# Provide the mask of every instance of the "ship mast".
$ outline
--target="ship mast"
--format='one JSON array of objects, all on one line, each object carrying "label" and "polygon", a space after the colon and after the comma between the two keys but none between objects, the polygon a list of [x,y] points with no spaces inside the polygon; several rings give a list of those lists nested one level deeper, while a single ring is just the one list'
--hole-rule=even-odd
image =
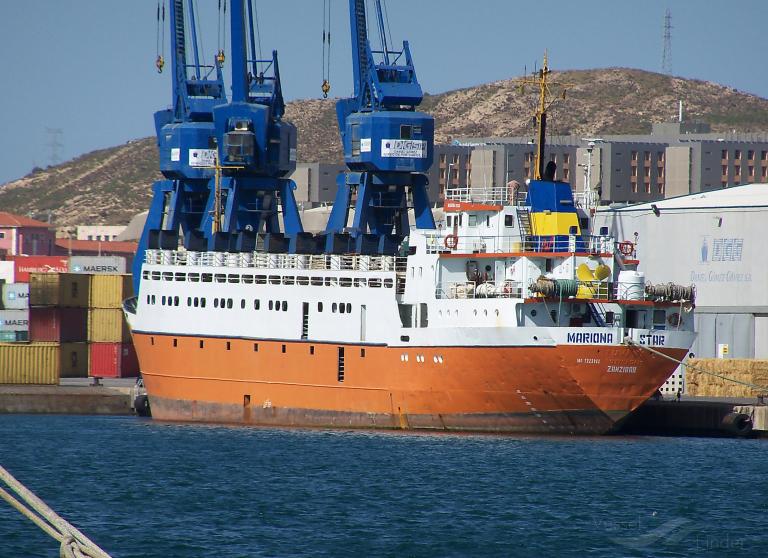
[{"label": "ship mast", "polygon": [[537,137],[535,156],[534,177],[535,180],[541,180],[544,173],[544,148],[546,139],[547,101],[548,90],[547,79],[551,71],[548,66],[548,60],[547,53],[545,50],[543,61],[543,67],[539,70],[537,78],[539,89],[539,101],[536,113]]},{"label": "ship mast", "polygon": [[[552,72],[549,68],[548,63],[548,55],[545,50],[543,61],[543,65],[541,69],[533,73],[531,77],[522,78],[519,83],[522,91],[524,91],[524,85],[534,85],[538,90],[538,101],[535,114],[537,131],[536,148],[534,156],[534,180],[541,180],[544,174],[544,150],[546,142],[547,110],[554,102],[548,79]],[[564,88],[560,96],[565,99],[566,91]],[[569,84],[559,84],[564,87]]]}]

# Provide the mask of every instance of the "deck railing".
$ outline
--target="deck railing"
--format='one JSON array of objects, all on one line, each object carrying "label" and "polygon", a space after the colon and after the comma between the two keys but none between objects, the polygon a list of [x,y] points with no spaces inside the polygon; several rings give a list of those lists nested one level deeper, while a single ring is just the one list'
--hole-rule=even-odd
[{"label": "deck railing", "polygon": [[318,255],[250,253],[204,252],[161,250],[146,250],[144,263],[181,266],[221,267],[244,268],[308,270],[388,272],[405,273],[408,258],[399,256],[339,255]]},{"label": "deck railing", "polygon": [[433,232],[422,232],[426,238],[426,252],[432,254],[441,253],[505,253],[528,252],[557,253],[572,253],[609,254],[614,252],[616,243],[612,237],[604,236],[578,236],[572,235],[565,237],[518,235],[492,236],[453,236],[449,229]]},{"label": "deck railing", "polygon": [[494,282],[490,281],[477,284],[474,282],[449,282],[439,285],[436,290],[436,298],[441,299],[465,299],[488,298],[523,298],[525,295],[525,290],[522,282],[508,280],[504,281]]}]

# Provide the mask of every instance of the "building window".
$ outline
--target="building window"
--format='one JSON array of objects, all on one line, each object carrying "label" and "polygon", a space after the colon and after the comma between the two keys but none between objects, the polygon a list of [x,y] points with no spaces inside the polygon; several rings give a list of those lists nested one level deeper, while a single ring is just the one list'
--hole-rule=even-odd
[{"label": "building window", "polygon": [[631,160],[633,161],[637,161],[638,159],[638,152],[636,151],[632,151],[631,154]]},{"label": "building window", "polygon": [[726,150],[722,150],[721,154],[721,158],[724,160],[727,160],[728,158],[728,151]]},{"label": "building window", "polygon": [[741,150],[738,149],[734,151],[734,159],[739,160],[741,159]]},{"label": "building window", "polygon": [[748,160],[752,161],[754,160],[755,152],[754,150],[748,150]]}]

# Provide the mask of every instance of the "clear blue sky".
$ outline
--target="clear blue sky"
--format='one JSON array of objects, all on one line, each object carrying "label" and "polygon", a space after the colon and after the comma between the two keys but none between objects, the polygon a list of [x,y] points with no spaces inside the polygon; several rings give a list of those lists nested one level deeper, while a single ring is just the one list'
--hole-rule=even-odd
[{"label": "clear blue sky", "polygon": [[[768,0],[592,0],[584,2],[569,0],[387,0],[391,31],[395,41],[409,39],[422,87],[434,93],[515,76],[541,59],[544,49],[549,49],[551,66],[557,70],[618,66],[660,71],[664,12],[669,7],[672,12],[672,70],[675,75],[718,82],[768,98],[768,74],[765,61],[765,33],[768,22]],[[170,104],[170,65],[161,76],[155,70],[157,0],[1,0],[0,5],[0,42],[4,65],[0,102],[0,183],[25,175],[35,165],[46,167],[50,161],[50,138],[45,128],[63,129],[62,159],[154,134],[152,112]],[[264,52],[279,49],[284,91],[288,99],[320,97],[321,69],[322,0],[257,0]],[[331,96],[348,95],[351,91],[347,0],[331,0],[333,9],[332,27]],[[210,62],[216,46],[216,0],[198,0],[206,57]]]}]

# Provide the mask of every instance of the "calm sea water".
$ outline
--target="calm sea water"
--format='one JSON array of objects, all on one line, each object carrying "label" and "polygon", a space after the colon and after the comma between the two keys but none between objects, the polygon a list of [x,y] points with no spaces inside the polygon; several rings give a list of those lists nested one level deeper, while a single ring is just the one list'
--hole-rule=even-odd
[{"label": "calm sea water", "polygon": [[[672,438],[528,438],[308,430],[285,430],[164,424],[136,418],[45,416],[0,416],[0,463],[56,510],[115,557],[379,556],[766,556],[768,544],[768,442],[752,440]],[[0,500],[0,558],[59,556],[55,542]]]}]

